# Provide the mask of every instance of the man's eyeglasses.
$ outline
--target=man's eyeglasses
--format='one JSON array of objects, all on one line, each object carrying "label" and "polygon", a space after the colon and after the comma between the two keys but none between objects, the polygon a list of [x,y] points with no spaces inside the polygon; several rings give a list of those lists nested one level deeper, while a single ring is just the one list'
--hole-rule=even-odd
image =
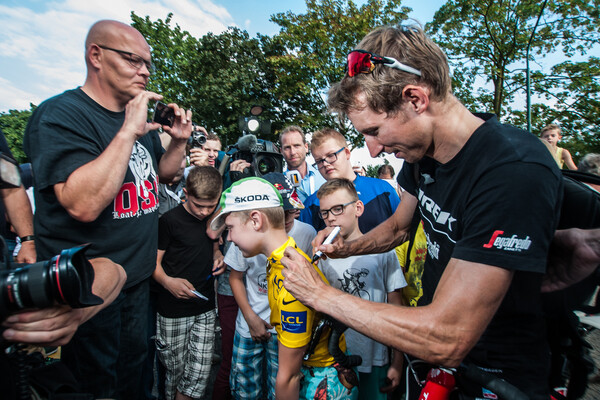
[{"label": "man's eyeglasses", "polygon": [[134,53],[116,49],[101,45],[97,44],[97,46],[103,49],[119,53],[119,54],[124,55],[131,66],[137,69],[139,69],[145,64],[150,74],[153,74],[155,71],[155,66],[151,62],[146,60],[140,56]]},{"label": "man's eyeglasses", "polygon": [[362,50],[352,50],[347,57],[347,70],[348,76],[353,77],[359,74],[370,74],[374,69],[376,64],[382,64],[392,68],[419,76],[421,76],[421,71],[419,70],[404,64],[391,57],[384,57]]},{"label": "man's eyeglasses", "polygon": [[355,200],[344,204],[336,205],[326,210],[322,209],[319,211],[319,215],[321,219],[326,220],[327,219],[330,211],[332,215],[337,216],[341,215],[344,211],[344,208],[349,205],[356,202],[358,200]]},{"label": "man's eyeglasses", "polygon": [[338,155],[341,151],[345,149],[345,147],[342,147],[337,151],[333,153],[326,155],[325,158],[319,159],[320,160],[315,160],[315,162],[312,167],[319,168],[326,162],[329,164],[333,164],[337,159]]}]

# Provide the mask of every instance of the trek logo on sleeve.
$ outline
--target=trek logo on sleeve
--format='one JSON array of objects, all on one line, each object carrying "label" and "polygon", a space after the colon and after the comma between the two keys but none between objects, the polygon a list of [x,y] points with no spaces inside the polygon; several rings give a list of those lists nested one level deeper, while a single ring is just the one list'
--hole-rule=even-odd
[{"label": "trek logo on sleeve", "polygon": [[519,239],[517,235],[507,236],[501,236],[505,232],[501,230],[495,230],[492,236],[488,243],[483,245],[484,248],[490,248],[494,247],[500,250],[519,252],[529,249],[532,243],[528,235],[525,239]]},{"label": "trek logo on sleeve", "polygon": [[281,311],[281,318],[282,330],[291,333],[299,334],[307,332],[307,311],[295,312]]}]

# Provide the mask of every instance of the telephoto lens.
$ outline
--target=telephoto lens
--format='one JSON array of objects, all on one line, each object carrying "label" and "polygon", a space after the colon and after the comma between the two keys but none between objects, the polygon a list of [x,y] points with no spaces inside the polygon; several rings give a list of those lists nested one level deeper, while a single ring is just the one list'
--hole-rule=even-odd
[{"label": "telephoto lens", "polygon": [[92,285],[94,278],[94,269],[84,254],[87,245],[64,250],[58,255],[49,260],[23,265],[16,269],[4,270],[0,271],[0,320],[17,311],[30,308],[46,308],[58,304],[65,304],[75,308],[80,308],[102,304],[103,300],[92,293]]}]

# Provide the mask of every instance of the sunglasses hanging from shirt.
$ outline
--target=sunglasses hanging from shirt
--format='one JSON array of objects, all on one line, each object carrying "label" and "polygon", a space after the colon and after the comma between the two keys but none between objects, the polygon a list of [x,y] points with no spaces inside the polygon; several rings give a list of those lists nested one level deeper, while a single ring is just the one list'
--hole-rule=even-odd
[{"label": "sunglasses hanging from shirt", "polygon": [[421,77],[421,71],[412,67],[406,65],[391,57],[385,57],[377,55],[373,53],[362,50],[352,50],[347,57],[347,70],[348,76],[352,77],[361,74],[370,74],[375,68],[375,64],[382,64],[391,68],[395,69],[416,75]]}]

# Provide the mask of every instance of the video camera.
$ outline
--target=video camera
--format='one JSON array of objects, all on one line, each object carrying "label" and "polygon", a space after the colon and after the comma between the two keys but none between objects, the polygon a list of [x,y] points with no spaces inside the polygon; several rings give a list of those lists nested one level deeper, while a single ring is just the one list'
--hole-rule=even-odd
[{"label": "video camera", "polygon": [[[80,246],[65,250],[50,260],[37,262],[32,264],[16,264],[17,268],[11,269],[11,258],[4,243],[4,239],[0,237],[0,252],[3,256],[0,266],[0,321],[4,320],[10,314],[26,308],[44,308],[59,304],[65,304],[75,308],[80,308],[102,304],[103,300],[92,293],[92,285],[94,278],[94,270],[84,254],[88,245]],[[0,189],[19,187],[21,182],[18,166],[12,158],[0,153]]]},{"label": "video camera", "polygon": [[231,162],[242,159],[252,164],[242,172],[229,172],[233,181],[252,176],[261,177],[267,173],[276,172],[280,173],[283,171],[284,161],[283,157],[280,153],[279,148],[272,142],[257,138],[255,134],[259,133],[270,134],[271,125],[270,121],[258,118],[264,109],[260,106],[253,106],[250,111],[251,117],[239,117],[239,125],[242,135],[235,144],[229,147],[221,165],[220,171],[223,175],[226,166]]}]

